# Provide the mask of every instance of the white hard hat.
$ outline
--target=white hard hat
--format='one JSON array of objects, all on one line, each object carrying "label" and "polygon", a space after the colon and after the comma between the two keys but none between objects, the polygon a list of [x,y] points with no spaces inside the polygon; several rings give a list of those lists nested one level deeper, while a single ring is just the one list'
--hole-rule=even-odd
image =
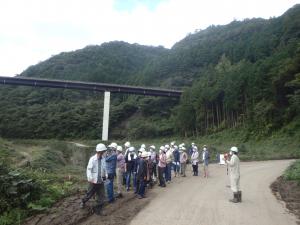
[{"label": "white hard hat", "polygon": [[137,151],[140,152],[144,152],[145,150],[145,148],[141,148]]},{"label": "white hard hat", "polygon": [[128,150],[131,152],[135,151],[135,148],[132,146],[131,148],[130,146]]},{"label": "white hard hat", "polygon": [[115,149],[116,149],[118,145],[116,144],[118,143],[112,143],[108,146]]},{"label": "white hard hat", "polygon": [[123,145],[127,148],[131,147],[130,146],[130,142],[128,141]]},{"label": "white hard hat", "polygon": [[164,146],[160,146],[160,150],[164,151],[165,149],[165,147]]},{"label": "white hard hat", "polygon": [[117,146],[116,150],[120,152],[124,151],[123,150],[122,146]]},{"label": "white hard hat", "polygon": [[171,144],[172,146],[175,145],[175,141],[172,141]]},{"label": "white hard hat", "polygon": [[143,151],[141,155],[142,158],[144,158],[148,157],[148,153],[149,152]]},{"label": "white hard hat", "polygon": [[147,145],[143,144],[142,143],[141,148],[145,148],[144,149],[147,147],[145,146]]},{"label": "white hard hat", "polygon": [[180,148],[184,151],[186,151],[186,148],[184,147]]},{"label": "white hard hat", "polygon": [[155,147],[156,146],[152,145],[148,148],[153,149],[155,149]]},{"label": "white hard hat", "polygon": [[96,152],[100,152],[108,150],[107,149],[105,145],[101,143],[100,143],[98,144],[97,144],[96,148]]},{"label": "white hard hat", "polygon": [[185,143],[182,143],[181,146],[185,146]]},{"label": "white hard hat", "polygon": [[176,145],[174,145],[174,149],[178,149],[178,146]]},{"label": "white hard hat", "polygon": [[164,147],[168,149],[170,148],[170,147],[167,143]]},{"label": "white hard hat", "polygon": [[238,148],[234,146],[232,147],[231,147],[230,151],[238,153]]},{"label": "white hard hat", "polygon": [[193,146],[193,149],[198,150],[197,146]]},{"label": "white hard hat", "polygon": [[191,143],[191,145],[195,145],[195,143]]}]

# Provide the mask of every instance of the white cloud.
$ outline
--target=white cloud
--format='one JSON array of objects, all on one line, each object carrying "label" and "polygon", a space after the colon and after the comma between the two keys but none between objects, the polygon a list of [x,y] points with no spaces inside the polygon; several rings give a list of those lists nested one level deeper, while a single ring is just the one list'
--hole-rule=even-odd
[{"label": "white cloud", "polygon": [[212,24],[226,24],[235,19],[239,19],[258,17],[267,18],[280,15],[299,1],[293,0],[288,1],[256,0],[249,1],[243,0],[164,0],[154,8],[149,9],[142,4],[138,4],[129,11],[117,11],[114,7],[114,0],[2,0],[0,4],[0,76],[11,76],[20,73],[29,66],[37,63],[63,51],[69,51],[82,48],[87,45],[96,44],[117,40],[148,45],[171,47],[176,42],[185,37],[187,33],[192,32],[197,29],[203,29]]}]

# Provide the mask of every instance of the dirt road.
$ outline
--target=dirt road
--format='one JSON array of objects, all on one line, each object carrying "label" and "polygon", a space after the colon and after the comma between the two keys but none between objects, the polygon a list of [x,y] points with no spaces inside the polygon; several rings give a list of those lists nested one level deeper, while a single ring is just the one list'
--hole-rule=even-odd
[{"label": "dirt road", "polygon": [[284,207],[283,203],[279,202],[271,192],[270,185],[284,170],[292,161],[266,161],[262,162],[241,163],[241,188],[243,192],[243,203],[233,204],[227,200],[233,197],[230,188],[226,187],[229,182],[225,166],[215,165],[210,165],[210,173],[211,177],[207,179],[200,177],[194,177],[190,175],[185,178],[173,178],[172,183],[165,188],[155,188],[149,197],[155,193],[149,204],[134,217],[130,224],[133,225],[154,225],[165,225],[170,224],[175,225],[184,224],[189,225],[191,224],[204,225],[297,225],[296,217],[288,212]]}]

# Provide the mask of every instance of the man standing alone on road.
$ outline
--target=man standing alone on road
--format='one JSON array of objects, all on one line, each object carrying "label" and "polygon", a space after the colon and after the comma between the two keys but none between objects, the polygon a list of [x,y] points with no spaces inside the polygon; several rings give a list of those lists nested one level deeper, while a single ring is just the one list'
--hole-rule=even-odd
[{"label": "man standing alone on road", "polygon": [[96,154],[89,159],[89,162],[87,168],[87,179],[89,183],[88,191],[87,192],[80,205],[80,208],[84,208],[86,202],[96,194],[97,199],[97,203],[94,207],[94,209],[95,213],[100,215],[101,209],[103,207],[104,197],[105,197],[104,182],[106,179],[106,175],[105,160],[103,156],[107,149],[105,145],[101,143],[99,143],[96,147]]},{"label": "man standing alone on road", "polygon": [[231,159],[229,160],[226,159],[225,161],[228,165],[230,169],[230,181],[231,189],[233,192],[233,199],[229,200],[234,203],[241,202],[242,194],[240,190],[240,161],[238,157],[238,148],[234,146],[230,148],[230,151]]}]

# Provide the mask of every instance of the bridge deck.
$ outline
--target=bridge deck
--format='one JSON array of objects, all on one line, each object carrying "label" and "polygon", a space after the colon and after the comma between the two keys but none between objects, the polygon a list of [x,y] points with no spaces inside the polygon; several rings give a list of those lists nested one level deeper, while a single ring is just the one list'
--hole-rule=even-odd
[{"label": "bridge deck", "polygon": [[114,84],[103,83],[83,82],[77,81],[59,80],[55,80],[35,78],[13,77],[0,77],[0,84],[5,85],[17,85],[38,87],[61,88],[68,89],[72,89],[92,91],[102,92],[107,91],[115,93],[124,93],[140,95],[154,96],[171,97],[180,98],[182,91],[178,90],[174,90],[157,88],[151,88],[135,86],[120,85]]}]

